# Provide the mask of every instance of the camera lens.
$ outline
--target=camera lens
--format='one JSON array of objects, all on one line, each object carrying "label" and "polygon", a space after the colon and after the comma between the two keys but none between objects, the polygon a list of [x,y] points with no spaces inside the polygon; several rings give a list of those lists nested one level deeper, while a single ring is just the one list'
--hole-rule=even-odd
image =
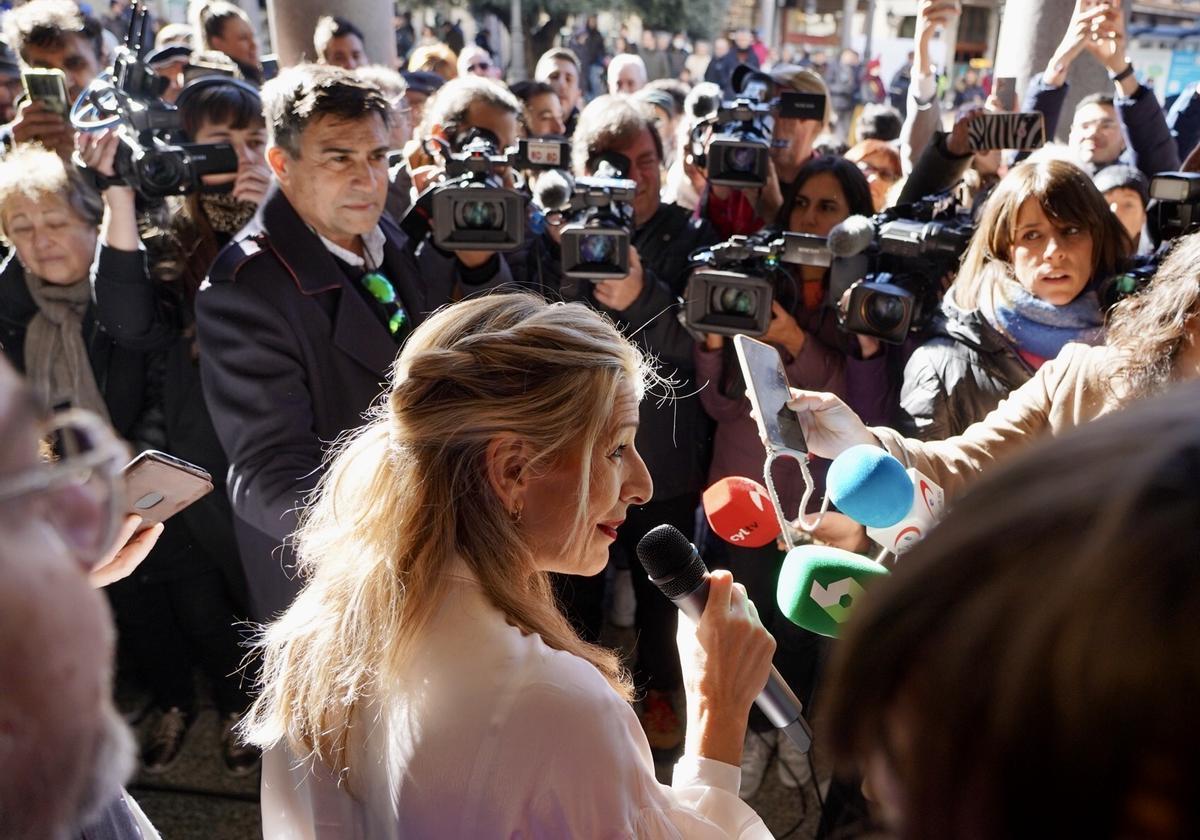
[{"label": "camera lens", "polygon": [[148,154],[141,159],[138,168],[141,182],[151,191],[162,193],[174,191],[185,178],[185,167],[183,162],[173,155],[165,154]]},{"label": "camera lens", "polygon": [[719,314],[745,316],[753,315],[757,311],[758,299],[757,292],[734,286],[717,286],[712,293],[712,311]]},{"label": "camera lens", "polygon": [[608,264],[614,262],[615,250],[614,237],[603,234],[584,234],[580,239],[579,249],[582,260],[587,263]]},{"label": "camera lens", "polygon": [[750,147],[738,147],[730,150],[728,157],[729,168],[733,171],[740,173],[750,173],[755,172],[759,149]]},{"label": "camera lens", "polygon": [[503,206],[500,202],[488,200],[469,200],[458,203],[455,209],[455,226],[461,229],[478,230],[499,230],[503,228],[504,220]]},{"label": "camera lens", "polygon": [[866,321],[875,329],[880,332],[888,333],[898,329],[905,324],[908,314],[908,308],[905,301],[901,298],[881,292],[875,292],[864,303],[863,310]]}]

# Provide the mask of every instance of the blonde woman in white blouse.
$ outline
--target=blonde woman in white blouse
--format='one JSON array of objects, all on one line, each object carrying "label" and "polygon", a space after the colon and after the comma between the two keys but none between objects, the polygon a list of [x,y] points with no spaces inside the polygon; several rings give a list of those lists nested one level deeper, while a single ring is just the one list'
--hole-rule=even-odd
[{"label": "blonde woman in white blouse", "polygon": [[774,645],[752,605],[725,572],[713,573],[709,604],[698,626],[682,621],[679,638],[688,704],[686,746],[670,787],[657,783],[649,746],[629,702],[631,686],[614,653],[580,640],[554,603],[546,573],[598,574],[627,508],[650,499],[652,483],[634,444],[640,397],[653,376],[638,351],[601,315],[579,304],[548,304],[530,295],[510,294],[466,301],[438,312],[413,334],[395,366],[391,390],[370,423],[339,447],[298,534],[300,567],[308,582],[290,609],[265,630],[262,691],[245,724],[247,739],[265,749],[262,798],[264,835],[269,838],[708,838],[769,836],[763,822],[737,797],[740,755],[749,708],[767,677]]}]

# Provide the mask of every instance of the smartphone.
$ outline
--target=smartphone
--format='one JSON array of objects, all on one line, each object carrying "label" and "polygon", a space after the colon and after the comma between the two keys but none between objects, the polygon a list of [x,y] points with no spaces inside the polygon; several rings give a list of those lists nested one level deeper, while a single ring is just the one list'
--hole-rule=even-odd
[{"label": "smartphone", "polygon": [[1018,112],[1014,113],[981,113],[974,117],[968,130],[968,144],[971,151],[1006,150],[1031,150],[1040,148],[1045,142],[1043,115],[1039,112]]},{"label": "smartphone", "polygon": [[279,75],[279,61],[277,55],[273,54],[269,54],[262,57],[261,62],[261,66],[264,80],[268,81]]},{"label": "smartphone", "polygon": [[46,108],[67,117],[70,105],[64,71],[56,69],[38,69],[28,68],[21,71],[23,86],[30,100],[43,103]]},{"label": "smartphone", "polygon": [[997,77],[994,82],[993,93],[997,98],[1003,110],[1009,112],[1015,112],[1017,108],[1016,77]]},{"label": "smartphone", "polygon": [[147,450],[138,455],[123,469],[128,512],[142,517],[141,530],[159,522],[163,522],[214,490],[210,473],[200,467],[161,451]]},{"label": "smartphone", "polygon": [[773,346],[739,334],[734,337],[735,348],[747,388],[747,394],[753,407],[760,436],[769,451],[775,454],[788,454],[799,460],[806,458],[807,446],[797,415],[787,407],[791,394],[782,358]]}]

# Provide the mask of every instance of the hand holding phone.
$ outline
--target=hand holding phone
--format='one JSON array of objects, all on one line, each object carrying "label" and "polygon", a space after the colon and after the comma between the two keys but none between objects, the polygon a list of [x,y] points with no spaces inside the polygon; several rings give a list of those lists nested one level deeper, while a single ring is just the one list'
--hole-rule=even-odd
[{"label": "hand holding phone", "polygon": [[21,73],[23,86],[30,101],[42,103],[46,110],[59,114],[65,119],[68,115],[70,106],[64,71],[56,69],[25,68]]},{"label": "hand holding phone", "polygon": [[993,90],[993,94],[999,102],[1002,109],[1006,112],[1014,112],[1017,108],[1016,77],[996,77]]},{"label": "hand holding phone", "polygon": [[202,468],[160,451],[146,450],[128,464],[123,472],[126,487],[127,513],[141,517],[140,530],[164,521],[206,495],[214,489],[210,474]]},{"label": "hand holding phone", "polygon": [[777,350],[772,346],[743,335],[736,335],[734,339],[735,348],[746,384],[749,397],[760,436],[770,454],[787,455],[802,461],[807,458],[807,444],[796,413],[787,407],[791,394],[782,360]]}]

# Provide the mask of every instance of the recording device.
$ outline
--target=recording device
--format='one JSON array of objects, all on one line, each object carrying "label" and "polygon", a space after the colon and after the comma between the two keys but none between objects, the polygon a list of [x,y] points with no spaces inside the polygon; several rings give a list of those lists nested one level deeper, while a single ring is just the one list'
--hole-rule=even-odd
[{"label": "recording device", "polygon": [[148,450],[141,453],[123,469],[128,512],[142,517],[139,531],[166,520],[214,490],[210,474],[200,467],[160,451]]},{"label": "recording device", "polygon": [[944,493],[938,485],[915,469],[905,469],[899,461],[880,447],[864,444],[845,449],[831,464],[826,480],[828,498],[840,511],[866,527],[867,535],[895,555],[904,554],[925,536],[942,515],[945,506]]},{"label": "recording device", "polygon": [[769,453],[789,455],[800,462],[807,458],[807,444],[796,413],[787,407],[791,394],[782,359],[775,347],[742,335],[734,336],[734,344],[760,437]]},{"label": "recording device", "polygon": [[720,479],[704,491],[702,499],[704,512],[708,523],[714,533],[726,542],[740,547],[757,548],[772,544],[780,534],[782,529],[777,512],[766,489],[759,482],[741,476],[731,476]]},{"label": "recording device", "polygon": [[21,70],[22,85],[31,102],[40,102],[48,110],[66,117],[69,112],[70,104],[64,72],[58,69],[25,68]]},{"label": "recording device", "polygon": [[776,598],[779,609],[792,623],[808,631],[836,639],[849,618],[858,599],[875,580],[889,573],[887,568],[860,555],[831,546],[810,544],[795,547],[786,555],[778,578]]},{"label": "recording device", "polygon": [[1041,148],[1045,143],[1045,136],[1043,115],[1039,112],[992,113],[985,112],[973,116],[968,131],[968,146],[971,151],[984,151],[1008,149],[1019,150],[1031,150]]},{"label": "recording device", "polygon": [[[74,129],[85,132],[119,126],[119,140],[114,163],[116,175],[111,179],[92,173],[102,187],[110,182],[128,185],[145,198],[152,200],[199,191],[204,175],[237,172],[238,160],[233,146],[227,143],[203,144],[173,142],[182,128],[180,111],[160,97],[169,83],[140,58],[146,45],[153,42],[146,3],[133,0],[130,24],[122,46],[118,48],[113,66],[89,85],[71,109],[70,118]],[[79,157],[75,157],[76,164],[85,170]]]},{"label": "recording device", "polygon": [[1150,196],[1152,200],[1150,214],[1153,229],[1159,242],[1188,234],[1200,227],[1200,173],[1182,172],[1163,172],[1152,177],[1150,185]]},{"label": "recording device", "polygon": [[[708,571],[693,544],[679,531],[665,523],[651,530],[638,543],[637,554],[651,581],[688,616],[698,621],[706,606],[708,595]],[[766,685],[756,699],[756,704],[774,726],[780,729],[803,752],[811,747],[812,731],[802,716],[802,704],[773,667]]]},{"label": "recording device", "polygon": [[472,128],[457,151],[443,150],[445,180],[427,189],[409,211],[402,226],[414,241],[420,241],[431,229],[434,245],[446,251],[472,250],[509,251],[523,245],[526,223],[526,196],[504,185],[502,171],[509,167],[528,169],[560,168],[569,164],[569,145],[563,141],[521,140],[517,147],[500,152],[498,138],[489,131]]},{"label": "recording device", "polygon": [[573,178],[568,171],[552,170],[539,175],[535,183],[534,202],[553,222],[566,221],[561,230],[562,269],[564,276],[592,280],[621,279],[629,275],[629,251],[634,222],[632,202],[637,188],[636,182],[625,177],[625,173],[607,159],[599,164],[593,176]]},{"label": "recording device", "polygon": [[696,164],[706,169],[708,183],[745,189],[761,187],[766,183],[775,119],[825,119],[825,95],[786,91],[774,100],[765,101],[772,84],[770,78],[762,73],[752,72],[747,75],[739,96],[734,100],[722,102],[715,112],[694,128],[692,134],[693,148],[703,144],[702,136],[710,130],[714,132],[703,154],[692,153]]},{"label": "recording device", "polygon": [[768,230],[749,236],[734,236],[727,241],[696,252],[691,257],[693,264],[701,267],[693,273],[685,293],[684,319],[688,328],[699,333],[760,336],[766,333],[771,320],[775,273],[782,263],[830,267],[832,257],[824,237],[788,232],[780,233]]},{"label": "recording device", "polygon": [[924,329],[937,310],[944,276],[955,271],[975,229],[969,215],[960,213],[958,202],[949,191],[924,198],[916,202],[891,208],[870,219],[853,215],[831,230],[827,241],[833,257],[827,302],[837,310],[839,324],[844,330],[874,337],[890,343],[902,343],[909,332]]}]

